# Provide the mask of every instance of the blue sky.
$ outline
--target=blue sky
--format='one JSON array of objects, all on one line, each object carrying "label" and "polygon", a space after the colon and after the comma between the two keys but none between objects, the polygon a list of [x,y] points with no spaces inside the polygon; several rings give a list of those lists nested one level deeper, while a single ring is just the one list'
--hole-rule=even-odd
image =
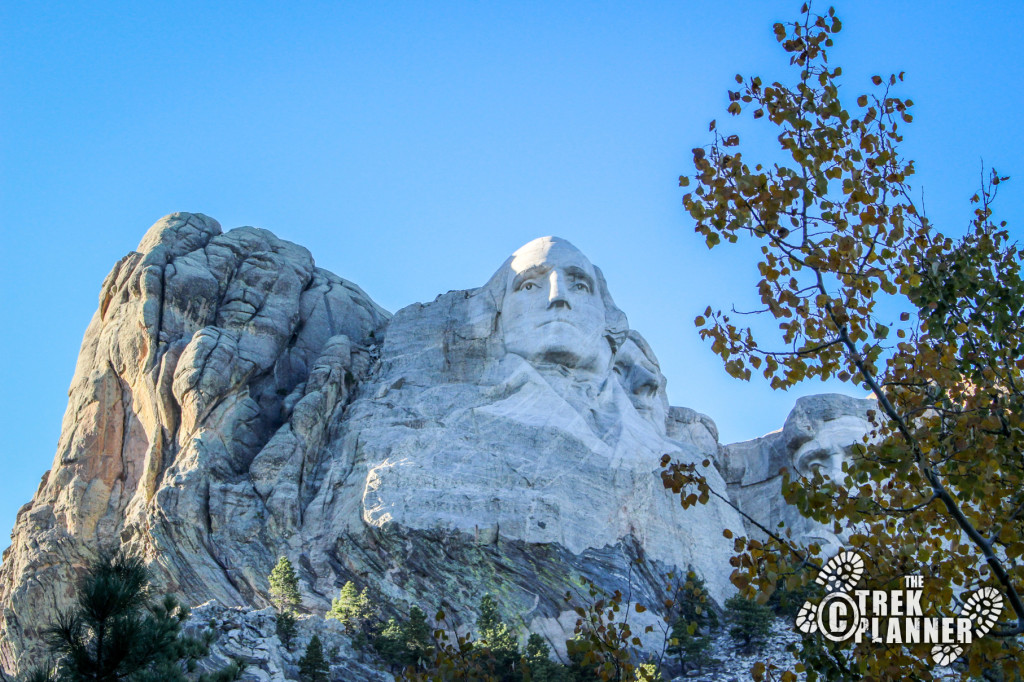
[{"label": "blue sky", "polygon": [[[690,148],[707,143],[710,118],[729,128],[725,107],[735,73],[785,78],[787,58],[772,38],[772,22],[794,18],[801,2],[706,1],[625,3],[315,2],[272,2],[44,3],[9,0],[0,7],[0,311],[5,327],[0,339],[0,462],[0,528],[8,529],[52,461],[77,351],[106,273],[160,216],[178,210],[204,212],[228,227],[258,225],[309,248],[319,264],[355,282],[391,312],[448,290],[480,286],[514,248],[537,236],[555,234],[571,240],[603,268],[616,301],[660,356],[672,403],[702,410],[716,419],[726,443],[779,428],[797,396],[831,389],[862,395],[857,387],[815,383],[784,394],[732,380],[696,333],[691,320],[708,304],[721,308],[751,302],[756,273],[749,249],[707,251],[681,207],[677,177],[689,170]],[[836,6],[845,24],[831,59],[842,66],[849,105],[874,73],[907,72],[903,93],[917,103],[903,151],[918,162],[918,183],[931,219],[952,234],[964,228],[983,162],[1020,178],[1004,186],[997,209],[1014,227],[1024,201],[1024,144],[1020,130],[1024,77],[1024,7],[1018,2],[963,3],[857,0]],[[744,135],[772,134],[764,125]]]}]

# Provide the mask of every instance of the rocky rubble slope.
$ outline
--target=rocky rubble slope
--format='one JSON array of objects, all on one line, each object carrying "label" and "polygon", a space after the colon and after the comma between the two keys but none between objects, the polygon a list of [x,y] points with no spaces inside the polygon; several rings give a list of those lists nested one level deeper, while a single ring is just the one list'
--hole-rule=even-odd
[{"label": "rocky rubble slope", "polygon": [[242,669],[242,679],[247,682],[281,682],[298,679],[299,665],[307,646],[314,635],[320,638],[330,670],[331,679],[364,682],[392,682],[394,677],[379,668],[368,654],[355,649],[338,621],[307,615],[296,622],[297,632],[289,647],[284,646],[276,633],[274,608],[253,610],[242,607],[227,608],[213,601],[194,608],[186,627],[187,632],[212,631],[215,637],[210,655],[201,662],[201,671],[218,670],[232,663],[238,663]]}]

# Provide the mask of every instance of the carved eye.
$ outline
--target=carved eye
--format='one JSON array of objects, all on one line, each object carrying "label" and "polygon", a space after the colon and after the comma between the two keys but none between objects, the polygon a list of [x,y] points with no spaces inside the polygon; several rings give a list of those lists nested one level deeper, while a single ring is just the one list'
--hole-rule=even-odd
[{"label": "carved eye", "polygon": [[577,291],[590,292],[590,287],[586,283],[582,282],[577,282],[573,285],[573,289]]},{"label": "carved eye", "polygon": [[536,283],[528,281],[523,284],[520,288],[520,290],[529,290],[534,289],[539,287]]},{"label": "carved eye", "polygon": [[634,393],[639,396],[644,397],[651,397],[656,394],[657,389],[657,385],[652,383],[644,383],[635,390]]},{"label": "carved eye", "polygon": [[812,476],[815,470],[819,471],[824,475],[829,471],[829,467],[831,460],[831,451],[824,449],[817,449],[809,453],[799,456],[795,463],[797,468],[803,475]]}]

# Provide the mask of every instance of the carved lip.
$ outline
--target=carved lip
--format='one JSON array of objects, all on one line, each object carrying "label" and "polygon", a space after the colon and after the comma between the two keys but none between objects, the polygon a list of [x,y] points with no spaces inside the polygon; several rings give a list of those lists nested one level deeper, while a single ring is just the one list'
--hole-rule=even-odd
[{"label": "carved lip", "polygon": [[556,323],[561,323],[566,324],[572,326],[576,328],[580,328],[578,324],[572,320],[566,319],[562,317],[557,317],[552,319],[546,320],[537,325],[538,328],[551,324]]}]

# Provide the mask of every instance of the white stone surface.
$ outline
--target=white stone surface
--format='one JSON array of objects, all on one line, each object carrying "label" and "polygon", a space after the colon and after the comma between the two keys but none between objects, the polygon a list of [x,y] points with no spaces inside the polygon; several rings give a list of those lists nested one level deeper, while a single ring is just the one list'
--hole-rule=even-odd
[{"label": "white stone surface", "polygon": [[[576,553],[611,545],[632,535],[651,559],[680,567],[691,566],[705,576],[714,599],[721,600],[731,593],[727,569],[732,544],[722,536],[725,528],[742,529],[738,514],[718,499],[684,510],[678,498],[663,488],[659,474],[661,455],[670,453],[678,461],[699,463],[705,458],[698,446],[667,437],[664,380],[648,347],[646,356],[628,332],[623,314],[613,303],[600,271],[567,242],[545,237],[521,248],[481,289],[447,294],[430,303],[399,310],[389,325],[379,368],[347,413],[346,434],[359,448],[335,458],[328,477],[345,488],[341,496],[325,487],[313,508],[335,514],[317,525],[324,527],[397,524],[414,529],[448,528],[474,533],[484,528],[503,537],[535,543],[557,543]],[[706,473],[712,488],[725,495],[725,483],[714,468]]]}]

